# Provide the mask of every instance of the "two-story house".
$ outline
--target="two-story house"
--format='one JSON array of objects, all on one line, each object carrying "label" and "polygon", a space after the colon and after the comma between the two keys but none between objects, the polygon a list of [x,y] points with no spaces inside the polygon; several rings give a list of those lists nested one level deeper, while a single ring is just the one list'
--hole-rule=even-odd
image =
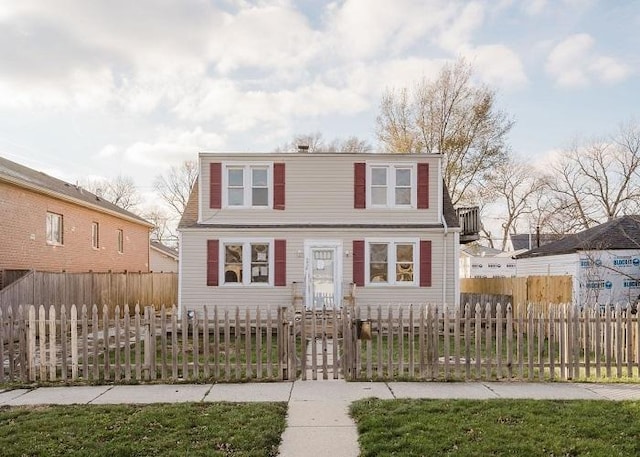
[{"label": "two-story house", "polygon": [[152,224],[136,215],[113,204],[79,186],[68,183],[41,172],[0,157],[0,271],[27,270],[78,272],[97,271],[149,271],[149,234]]},{"label": "two-story house", "polygon": [[200,153],[199,158],[199,177],[179,226],[180,240],[180,307],[197,311],[210,305],[247,307],[297,305],[310,309],[326,306],[341,307],[346,296],[353,302],[353,290],[355,286],[355,306],[402,305],[425,303],[454,304],[459,300],[458,274],[459,222],[441,177],[441,156],[432,154],[330,153]]}]

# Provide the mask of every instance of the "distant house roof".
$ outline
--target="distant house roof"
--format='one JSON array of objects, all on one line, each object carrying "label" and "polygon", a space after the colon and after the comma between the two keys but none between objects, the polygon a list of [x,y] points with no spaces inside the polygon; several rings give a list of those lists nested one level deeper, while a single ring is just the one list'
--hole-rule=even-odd
[{"label": "distant house roof", "polygon": [[150,243],[150,248],[154,249],[159,252],[163,254],[178,260],[178,251],[175,249],[165,245],[159,241],[152,240]]},{"label": "distant house roof", "polygon": [[[512,245],[514,251],[529,250],[537,247],[538,239],[538,234],[534,233],[523,233],[519,234],[511,234],[510,237]],[[540,246],[556,241],[564,236],[563,235],[542,233],[539,236]]]},{"label": "distant house roof", "polygon": [[78,186],[63,181],[43,173],[11,161],[0,156],[0,180],[44,194],[113,215],[133,222],[152,227],[151,223],[136,215],[115,205],[108,201]]},{"label": "distant house roof", "polygon": [[576,234],[567,235],[556,241],[549,243],[515,256],[517,259],[544,256],[566,254],[589,250],[609,250],[640,249],[640,216],[623,216]]},{"label": "distant house roof", "polygon": [[[178,228],[183,228],[206,227],[211,226],[208,224],[198,224],[198,204],[199,194],[198,190],[199,186],[199,182],[197,178],[192,189],[186,206],[179,223]],[[445,185],[443,195],[443,211],[446,223],[449,228],[458,228],[460,223],[450,198],[449,193]]]},{"label": "distant house roof", "polygon": [[489,247],[476,244],[468,244],[460,247],[460,252],[468,254],[469,256],[478,257],[493,257],[498,256],[503,254],[503,251]]}]

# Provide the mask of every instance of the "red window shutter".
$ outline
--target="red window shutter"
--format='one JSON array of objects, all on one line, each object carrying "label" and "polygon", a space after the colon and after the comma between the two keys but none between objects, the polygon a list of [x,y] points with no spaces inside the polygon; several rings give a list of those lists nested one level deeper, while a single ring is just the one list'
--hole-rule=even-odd
[{"label": "red window shutter", "polygon": [[285,163],[274,163],[273,167],[274,179],[273,209],[278,210],[285,210]]},{"label": "red window shutter", "polygon": [[215,209],[221,209],[222,191],[221,187],[222,179],[222,170],[221,163],[210,163],[210,208]]},{"label": "red window shutter", "polygon": [[355,285],[362,287],[365,283],[365,245],[363,240],[354,240],[353,243],[352,255],[353,259],[353,281]]},{"label": "red window shutter", "polygon": [[274,263],[275,267],[274,284],[276,286],[287,286],[286,275],[286,240],[275,240],[274,249]]},{"label": "red window shutter", "polygon": [[417,209],[429,209],[429,163],[418,163],[417,184]]},{"label": "red window shutter", "polygon": [[219,259],[219,240],[207,240],[207,286],[219,286],[219,275],[218,271]]},{"label": "red window shutter", "polygon": [[366,163],[354,163],[354,208],[359,209],[366,208]]},{"label": "red window shutter", "polygon": [[420,287],[432,287],[432,241],[422,240],[420,242]]}]

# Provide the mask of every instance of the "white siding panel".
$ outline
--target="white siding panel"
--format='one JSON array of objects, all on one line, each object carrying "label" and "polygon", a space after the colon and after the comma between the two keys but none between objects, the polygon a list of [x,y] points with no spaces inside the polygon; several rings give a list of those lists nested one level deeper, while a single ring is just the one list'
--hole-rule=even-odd
[{"label": "white siding panel", "polygon": [[[259,154],[201,154],[200,192],[202,216],[201,223],[232,224],[260,223],[335,224],[378,223],[393,224],[412,223],[431,224],[440,223],[439,186],[440,155],[364,154],[289,154],[263,153]],[[209,208],[210,166],[212,162],[243,164],[254,162],[286,162],[286,203],[284,211],[268,209],[227,209],[213,210]],[[429,163],[430,187],[429,209],[354,209],[354,162],[379,163],[407,162],[416,160]]]},{"label": "white siding panel", "polygon": [[[304,251],[304,240],[329,240],[342,242],[344,251],[351,253],[353,239],[374,238],[413,237],[432,241],[432,287],[422,288],[415,286],[359,287],[356,292],[356,304],[361,307],[372,305],[399,303],[405,304],[434,303],[442,303],[443,299],[448,303],[456,303],[458,287],[457,260],[458,252],[457,237],[450,233],[447,238],[447,257],[444,256],[444,237],[442,231],[432,230],[418,233],[409,231],[373,229],[361,230],[345,230],[338,233],[330,230],[281,230],[277,232],[251,229],[241,230],[214,230],[197,229],[183,231],[181,243],[181,306],[200,311],[206,305],[238,306],[251,308],[271,306],[289,306],[292,302],[292,282],[304,282],[304,258],[298,255],[298,251]],[[206,287],[206,240],[211,239],[220,239],[226,237],[287,239],[287,287],[222,286],[216,287]],[[345,253],[342,258],[343,264],[343,282],[351,282],[353,277],[352,258]]]},{"label": "white siding panel", "polygon": [[578,265],[578,256],[575,254],[565,254],[561,255],[547,256],[530,258],[516,259],[516,276],[521,277],[550,275],[554,276],[559,275],[569,275],[576,276]]}]

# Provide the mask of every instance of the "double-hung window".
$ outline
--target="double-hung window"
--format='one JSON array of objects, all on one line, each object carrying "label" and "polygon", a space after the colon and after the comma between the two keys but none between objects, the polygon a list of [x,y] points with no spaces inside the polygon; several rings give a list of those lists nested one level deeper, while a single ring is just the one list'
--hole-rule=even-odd
[{"label": "double-hung window", "polygon": [[46,240],[48,244],[57,245],[63,245],[63,215],[50,212],[47,212],[46,217]]},{"label": "double-hung window", "polygon": [[366,263],[366,276],[368,284],[403,285],[416,285],[418,279],[416,268],[418,264],[418,240],[389,240],[381,239],[379,240],[368,240],[366,243],[366,251],[365,255]]},{"label": "double-hung window", "polygon": [[369,206],[374,207],[410,208],[415,206],[416,190],[415,166],[410,164],[396,164],[392,165],[378,164],[369,166],[369,176],[367,180],[369,184],[368,189]]},{"label": "double-hung window", "polygon": [[272,248],[272,242],[269,240],[262,240],[240,241],[231,240],[229,241],[222,241],[222,247],[221,252],[223,260],[220,265],[223,269],[223,284],[240,284],[244,285],[261,284],[271,284],[273,275]]},{"label": "double-hung window", "polygon": [[227,165],[225,168],[226,192],[226,206],[240,208],[266,208],[270,207],[272,186],[271,169],[270,165],[256,164],[254,165]]}]

